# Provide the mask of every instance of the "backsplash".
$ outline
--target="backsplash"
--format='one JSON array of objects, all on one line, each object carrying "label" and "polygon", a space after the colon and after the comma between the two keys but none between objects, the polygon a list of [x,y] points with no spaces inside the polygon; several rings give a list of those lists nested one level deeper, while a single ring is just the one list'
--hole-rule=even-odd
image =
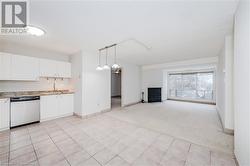
[{"label": "backsplash", "polygon": [[[53,86],[54,80],[53,78],[49,78],[47,81],[47,78],[40,78],[40,80],[38,81],[0,81],[0,92],[6,92],[25,91],[42,91],[53,90]],[[72,86],[70,84],[70,80],[68,79],[56,79],[56,90],[71,90]]]}]

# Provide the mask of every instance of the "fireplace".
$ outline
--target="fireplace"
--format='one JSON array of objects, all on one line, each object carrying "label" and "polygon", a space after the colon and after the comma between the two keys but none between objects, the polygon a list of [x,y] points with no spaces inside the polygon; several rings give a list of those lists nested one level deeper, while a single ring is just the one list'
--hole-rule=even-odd
[{"label": "fireplace", "polygon": [[148,100],[149,104],[151,102],[161,102],[162,101],[161,98],[161,88],[159,87],[156,87],[152,88],[148,88]]}]

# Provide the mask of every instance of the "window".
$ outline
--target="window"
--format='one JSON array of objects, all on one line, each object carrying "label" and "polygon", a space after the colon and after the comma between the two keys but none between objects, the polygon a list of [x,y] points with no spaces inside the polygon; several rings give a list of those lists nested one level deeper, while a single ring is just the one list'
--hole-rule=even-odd
[{"label": "window", "polygon": [[204,100],[213,101],[214,99],[213,95],[214,93],[213,86],[214,88],[213,82],[214,84],[214,72],[210,71],[212,72],[204,72],[184,73],[177,73],[169,74],[168,85],[168,98],[173,99],[175,98],[191,100]]}]

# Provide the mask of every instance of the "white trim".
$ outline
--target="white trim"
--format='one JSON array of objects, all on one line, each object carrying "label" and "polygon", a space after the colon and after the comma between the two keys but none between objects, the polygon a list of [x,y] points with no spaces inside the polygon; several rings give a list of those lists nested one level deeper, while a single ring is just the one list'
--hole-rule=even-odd
[{"label": "white trim", "polygon": [[53,117],[42,119],[40,119],[40,122],[43,122],[52,120],[65,117],[72,116],[75,114],[73,112],[71,113],[66,114]]},{"label": "white trim", "polygon": [[158,64],[148,65],[144,65],[142,66],[142,70],[157,69],[162,69],[176,67],[190,66],[199,65],[211,65],[211,67],[214,67],[218,62],[218,58],[217,56],[215,57],[202,58],[189,60],[182,61],[178,61],[166,63]]},{"label": "white trim", "polygon": [[0,128],[0,132],[5,131],[10,129],[10,127],[6,127],[4,128]]}]

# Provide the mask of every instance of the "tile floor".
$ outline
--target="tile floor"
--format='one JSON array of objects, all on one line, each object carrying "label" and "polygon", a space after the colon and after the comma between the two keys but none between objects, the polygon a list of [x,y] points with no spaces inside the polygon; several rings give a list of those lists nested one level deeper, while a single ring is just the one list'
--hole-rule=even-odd
[{"label": "tile floor", "polygon": [[229,154],[216,151],[164,134],[128,123],[109,116],[106,114],[102,114],[88,119],[83,119],[73,116],[31,125],[0,133],[0,165],[16,165],[65,166],[69,165],[76,166],[153,166],[234,166],[235,162],[233,156]]},{"label": "tile floor", "polygon": [[139,104],[128,107],[123,108],[118,111],[112,111],[105,114],[116,119],[140,126],[146,128],[173,136],[173,137],[182,139],[197,144],[228,153],[233,153],[234,149],[234,139],[233,135],[225,134],[223,131],[221,123],[219,119],[218,114],[214,105],[201,104],[168,100],[160,103],[149,103]]}]

